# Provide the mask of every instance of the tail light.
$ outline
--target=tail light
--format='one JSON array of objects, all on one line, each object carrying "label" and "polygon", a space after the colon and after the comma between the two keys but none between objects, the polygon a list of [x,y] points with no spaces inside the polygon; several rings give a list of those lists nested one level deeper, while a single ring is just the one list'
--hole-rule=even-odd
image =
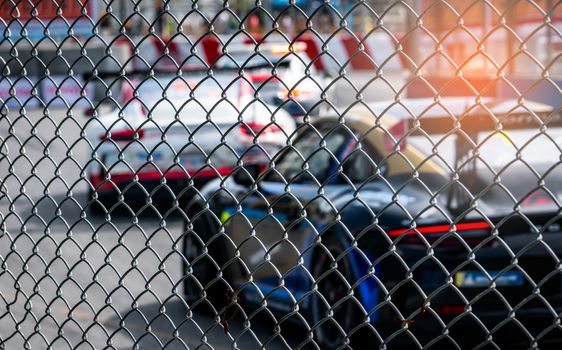
[{"label": "tail light", "polygon": [[442,305],[444,306],[440,306],[434,307],[434,308],[437,313],[441,315],[457,315],[461,314],[465,312],[466,306],[464,305]]},{"label": "tail light", "polygon": [[292,98],[296,99],[304,97],[307,95],[309,95],[306,91],[298,89],[294,89],[290,90],[285,87],[282,87],[279,92],[278,97],[284,100]]},{"label": "tail light", "polygon": [[127,130],[122,130],[114,132],[110,132],[102,134],[99,137],[100,140],[112,140],[117,142],[118,141],[131,141],[135,139],[135,134],[137,134],[139,139],[140,139],[144,137],[144,130],[140,129],[140,130],[125,129]]},{"label": "tail light", "polygon": [[269,80],[276,81],[277,81],[278,78],[270,73],[267,73],[263,74],[250,74],[249,76],[252,81],[253,82],[258,83],[262,83]]},{"label": "tail light", "polygon": [[[430,244],[438,239],[445,234],[454,231],[458,233],[469,246],[474,246],[481,242],[483,238],[488,237],[491,230],[490,225],[486,222],[471,222],[457,224],[453,227],[449,225],[439,225],[419,227],[415,229],[408,228],[394,229],[387,232],[388,236],[392,238],[400,237],[400,244],[418,245],[423,243],[423,242],[418,235],[423,235]],[[449,237],[440,242],[438,246],[458,246],[459,244],[458,240],[453,237]]]},{"label": "tail light", "polygon": [[241,125],[240,130],[243,135],[251,136],[252,137],[259,134],[262,135],[281,132],[281,129],[277,125],[273,124],[266,125],[258,123],[249,122]]}]

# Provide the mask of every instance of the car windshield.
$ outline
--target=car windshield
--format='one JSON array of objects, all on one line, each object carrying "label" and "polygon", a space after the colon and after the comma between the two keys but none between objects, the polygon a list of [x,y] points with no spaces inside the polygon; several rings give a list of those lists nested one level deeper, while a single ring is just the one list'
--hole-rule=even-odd
[{"label": "car windshield", "polygon": [[285,181],[295,183],[313,183],[317,182],[324,183],[335,169],[334,164],[334,156],[338,156],[339,151],[345,143],[348,138],[342,129],[337,129],[332,125],[324,124],[319,126],[307,128],[298,138],[294,143],[292,147],[287,149],[279,155],[278,159],[275,163],[276,172],[272,172],[266,177],[265,181],[276,182],[281,182]]}]

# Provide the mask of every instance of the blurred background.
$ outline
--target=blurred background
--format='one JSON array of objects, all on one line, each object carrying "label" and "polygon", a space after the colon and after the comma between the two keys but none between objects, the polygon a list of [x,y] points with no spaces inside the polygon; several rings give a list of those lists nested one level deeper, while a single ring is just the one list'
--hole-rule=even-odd
[{"label": "blurred background", "polygon": [[[515,0],[465,1],[403,0],[267,1],[231,0],[62,1],[38,1],[4,1],[0,8],[0,211],[0,309],[9,311],[0,316],[0,339],[6,341],[6,348],[61,347],[62,333],[75,345],[90,343],[99,347],[152,349],[167,344],[169,348],[197,347],[208,337],[216,348],[230,348],[233,342],[209,315],[193,315],[176,296],[183,273],[178,248],[184,226],[181,214],[140,201],[143,216],[129,211],[93,216],[84,208],[92,199],[85,169],[97,161],[94,146],[87,141],[86,125],[91,124],[91,110],[98,108],[101,102],[120,95],[118,78],[148,71],[194,65],[209,69],[234,46],[298,41],[306,44],[306,53],[326,83],[327,100],[342,111],[357,101],[391,101],[409,97],[480,96],[529,100],[562,107],[562,2],[554,0],[519,1]],[[259,347],[258,338],[270,348],[287,349],[278,338],[271,341],[271,328],[254,321],[256,335],[248,331],[235,340],[242,349]],[[549,127],[551,153],[541,154],[551,162],[560,161],[559,147],[562,137]],[[439,154],[452,155],[453,140],[442,144]],[[237,333],[245,329],[241,322],[232,326]]]},{"label": "blurred background", "polygon": [[[163,55],[182,60],[205,61],[210,65],[221,56],[226,45],[249,44],[260,40],[288,42],[293,39],[307,43],[307,53],[319,70],[330,76],[340,75],[343,69],[352,82],[361,87],[382,72],[398,90],[408,81],[407,88],[399,93],[404,97],[433,96],[425,80],[444,95],[475,94],[465,82],[478,89],[477,93],[488,96],[507,97],[523,95],[527,98],[560,107],[559,91],[562,73],[561,51],[562,5],[555,0],[525,1],[496,0],[472,2],[453,0],[445,2],[425,0],[396,2],[388,0],[295,1],[295,6],[284,0],[264,1],[260,8],[250,0],[228,1],[225,7],[221,1],[145,0],[137,3],[130,1],[115,1],[108,5],[101,2],[88,1],[82,6],[77,2],[64,2],[59,12],[53,2],[41,2],[33,7],[28,3],[2,6],[0,26],[5,38],[0,44],[0,54],[4,59],[4,71],[9,76],[25,75],[27,79],[16,84],[16,94],[22,99],[30,95],[35,78],[43,74],[46,67],[52,76],[66,75],[70,68],[79,87],[85,85],[86,94],[105,95],[85,82],[93,73],[116,72],[122,67],[126,70],[146,70]],[[366,89],[364,98],[372,100],[394,98],[395,92],[374,93],[377,87],[375,82],[372,89]],[[8,80],[3,78],[0,82],[0,97],[4,99],[10,96]],[[53,91],[44,83],[40,84],[38,94],[49,100]],[[71,101],[76,92],[69,81],[64,87]],[[27,107],[36,106],[37,100],[29,99]],[[81,48],[87,49],[88,59],[81,55]],[[27,49],[31,44],[37,49],[34,53]],[[113,57],[104,57],[109,48]],[[27,61],[39,63],[23,67]],[[5,21],[13,15],[15,20]]]}]

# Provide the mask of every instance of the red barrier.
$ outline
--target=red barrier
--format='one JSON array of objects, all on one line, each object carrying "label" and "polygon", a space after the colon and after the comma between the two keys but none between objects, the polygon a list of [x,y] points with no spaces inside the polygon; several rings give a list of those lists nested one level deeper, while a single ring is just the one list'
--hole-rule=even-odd
[{"label": "red barrier", "polygon": [[[365,41],[361,42],[360,39],[354,37],[350,35],[344,35],[346,36],[341,36],[341,40],[346,50],[347,54],[350,59],[349,65],[354,69],[362,70],[369,69],[375,69],[376,67],[371,58],[372,56],[370,53]],[[362,52],[360,49],[360,42],[364,46]]]},{"label": "red barrier", "polygon": [[214,63],[219,57],[221,53],[221,45],[218,39],[213,35],[206,35],[201,42],[206,58],[206,62],[210,64]]},{"label": "red barrier", "polygon": [[[394,44],[391,38],[376,37],[372,34],[364,40],[360,37],[355,37],[351,35],[341,35],[327,38],[307,35],[297,38],[297,42],[301,42],[306,44],[305,54],[314,62],[314,66],[320,71],[337,70],[345,63],[348,70],[372,70],[377,68],[377,64],[385,63],[383,69],[398,70],[404,69],[403,57],[391,57],[394,50]],[[160,59],[167,44],[170,56],[180,63],[184,59],[181,55],[188,55],[191,51],[189,39],[182,42],[177,42],[171,39],[161,41],[156,38],[152,38],[151,42],[155,52],[144,51],[143,58],[149,62]],[[221,42],[215,35],[207,34],[198,42],[197,46],[202,58],[210,65],[219,58],[222,52]],[[230,42],[234,45],[244,44],[253,45],[251,38],[241,36]],[[323,55],[322,46],[326,39],[330,47],[330,56]],[[268,37],[266,42],[283,42],[283,37]],[[259,36],[254,38],[258,43],[261,39]],[[133,46],[128,41],[126,45]],[[190,42],[196,42],[195,38]]]},{"label": "red barrier", "polygon": [[314,61],[314,65],[316,69],[323,71],[325,68],[321,57],[319,58],[321,51],[313,37],[309,36],[302,36],[296,41],[306,43],[306,52],[309,58]]}]

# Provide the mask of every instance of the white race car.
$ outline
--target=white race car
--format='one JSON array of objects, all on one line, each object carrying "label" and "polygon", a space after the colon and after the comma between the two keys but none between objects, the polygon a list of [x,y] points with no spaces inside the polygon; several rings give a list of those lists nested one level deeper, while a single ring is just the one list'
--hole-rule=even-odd
[{"label": "white race car", "polygon": [[305,52],[307,47],[305,43],[297,42],[291,46],[286,43],[261,43],[256,51],[256,45],[228,45],[228,51],[214,64],[215,68],[227,70],[236,70],[243,69],[253,81],[253,85],[260,94],[260,98],[267,103],[281,106],[290,113],[297,122],[301,123],[305,115],[318,116],[321,106],[317,104],[322,100],[325,78],[319,73]]},{"label": "white race car", "polygon": [[292,117],[283,109],[265,104],[254,97],[254,91],[247,81],[235,75],[193,75],[186,77],[168,74],[160,74],[152,77],[145,76],[142,80],[129,80],[121,86],[120,107],[89,120],[86,129],[87,136],[92,148],[92,159],[87,166],[87,176],[91,184],[91,195],[97,194],[97,199],[107,207],[116,199],[118,193],[134,193],[140,191],[146,195],[162,189],[166,192],[180,190],[191,180],[198,186],[215,177],[228,175],[234,171],[241,160],[245,163],[266,164],[287,141],[295,130],[295,123]]}]

